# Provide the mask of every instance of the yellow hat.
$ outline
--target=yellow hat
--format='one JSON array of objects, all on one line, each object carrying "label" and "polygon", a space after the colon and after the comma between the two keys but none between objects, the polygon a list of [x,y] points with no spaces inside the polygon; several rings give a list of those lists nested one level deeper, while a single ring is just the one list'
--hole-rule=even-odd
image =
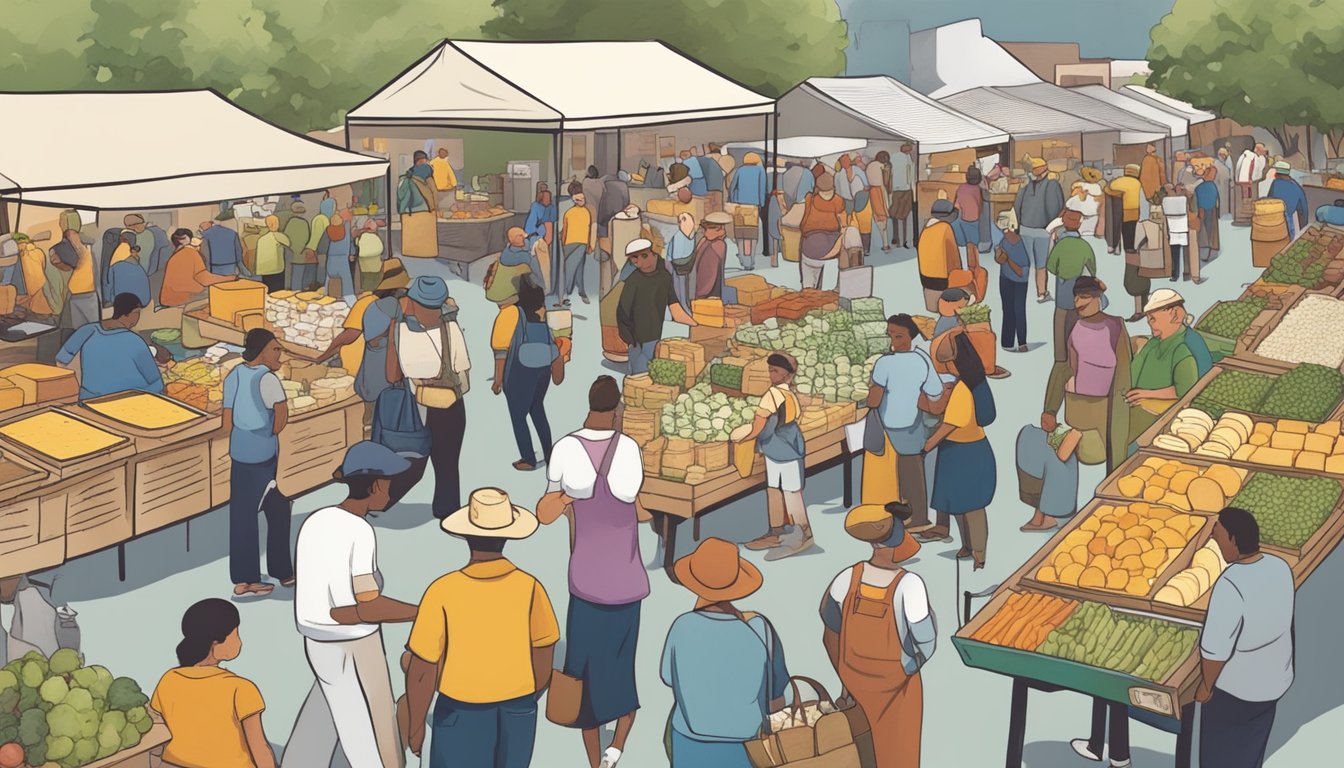
[{"label": "yellow hat", "polygon": [[761,165],[761,158],[756,152],[748,152],[744,158],[744,164],[749,165]]},{"label": "yellow hat", "polygon": [[1030,166],[1032,170],[1035,170],[1047,167],[1048,163],[1045,159],[1038,157],[1032,157],[1030,160]]}]

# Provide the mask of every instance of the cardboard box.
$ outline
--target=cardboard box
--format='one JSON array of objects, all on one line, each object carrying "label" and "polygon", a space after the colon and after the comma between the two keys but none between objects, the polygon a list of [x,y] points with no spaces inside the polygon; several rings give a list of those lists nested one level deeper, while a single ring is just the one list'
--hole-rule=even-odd
[{"label": "cardboard box", "polygon": [[242,279],[217,284],[209,286],[209,296],[210,316],[223,322],[233,324],[235,315],[240,311],[255,310],[264,310],[266,299],[266,287],[263,283]]},{"label": "cardboard box", "polygon": [[0,370],[0,379],[6,379],[23,393],[23,404],[28,405],[78,397],[79,387],[73,370],[37,363],[23,363]]}]

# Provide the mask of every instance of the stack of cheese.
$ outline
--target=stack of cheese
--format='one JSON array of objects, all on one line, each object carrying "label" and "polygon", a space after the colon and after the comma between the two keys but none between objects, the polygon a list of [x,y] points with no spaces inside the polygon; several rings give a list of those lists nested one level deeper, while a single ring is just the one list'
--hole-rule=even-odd
[{"label": "stack of cheese", "polygon": [[0,410],[73,398],[78,395],[79,386],[73,371],[65,368],[37,363],[24,363],[0,369]]},{"label": "stack of cheese", "polygon": [[1216,542],[1211,540],[1195,553],[1191,566],[1173,576],[1153,597],[1154,601],[1184,607],[1192,605],[1204,594],[1209,591],[1227,566],[1226,562]]},{"label": "stack of cheese", "polygon": [[326,377],[312,381],[309,387],[309,392],[316,401],[318,407],[322,407],[342,401],[354,395],[354,377],[349,375],[331,375]]},{"label": "stack of cheese", "polygon": [[328,347],[339,331],[350,309],[344,302],[317,292],[302,292],[280,291],[268,295],[265,302],[264,315],[266,322],[275,328],[282,340],[305,347],[322,350]]},{"label": "stack of cheese", "polygon": [[1209,414],[1194,408],[1186,408],[1178,413],[1166,432],[1154,439],[1154,446],[1161,449],[1181,453],[1191,453],[1215,458],[1244,460],[1250,453],[1243,450],[1256,426],[1250,417],[1242,413],[1228,412],[1215,422]]},{"label": "stack of cheese", "polygon": [[711,328],[723,328],[725,323],[725,312],[723,300],[714,298],[692,300],[692,314],[697,323],[701,326]]}]

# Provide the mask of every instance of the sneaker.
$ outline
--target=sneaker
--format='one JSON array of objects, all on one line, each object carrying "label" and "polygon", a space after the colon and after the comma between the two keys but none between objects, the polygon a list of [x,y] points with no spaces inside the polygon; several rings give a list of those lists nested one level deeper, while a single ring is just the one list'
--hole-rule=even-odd
[{"label": "sneaker", "polygon": [[761,551],[771,549],[782,546],[783,542],[782,535],[776,534],[768,534],[743,545],[747,549],[753,551]]},{"label": "sneaker", "polygon": [[1053,298],[1052,294],[1048,291],[1047,292],[1038,296],[1037,300],[1038,304],[1043,304],[1048,302],[1052,300]]},{"label": "sneaker", "polygon": [[1203,277],[1194,278],[1192,282],[1196,285],[1203,284],[1208,279]]},{"label": "sneaker", "polygon": [[1132,765],[1132,761],[1128,759],[1121,761],[1116,760],[1112,759],[1110,762],[1111,768],[1128,768]]},{"label": "sneaker", "polygon": [[790,546],[783,546],[773,549],[765,555],[765,561],[776,561],[807,552],[815,546],[815,539],[810,535],[806,535],[796,543]]},{"label": "sneaker", "polygon": [[602,759],[599,764],[599,768],[615,768],[622,754],[621,750],[611,747],[606,750]]},{"label": "sneaker", "polygon": [[1101,762],[1102,758],[1090,750],[1088,739],[1073,739],[1070,743],[1073,750],[1080,756],[1092,761]]},{"label": "sneaker", "polygon": [[1016,351],[1020,353],[1024,353],[1028,352],[1028,348],[1026,344],[1018,346]]}]

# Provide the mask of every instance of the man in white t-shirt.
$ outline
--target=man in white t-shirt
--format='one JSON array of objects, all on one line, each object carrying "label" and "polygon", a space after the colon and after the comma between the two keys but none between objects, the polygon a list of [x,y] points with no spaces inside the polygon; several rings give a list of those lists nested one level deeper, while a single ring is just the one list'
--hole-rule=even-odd
[{"label": "man in white t-shirt", "polygon": [[380,624],[414,621],[418,607],[382,595],[382,577],[378,570],[376,535],[366,516],[389,506],[391,479],[410,468],[408,461],[385,447],[367,440],[350,447],[336,476],[349,489],[345,502],[313,512],[301,525],[296,550],[295,616],[316,681],[300,711],[282,760],[282,768],[328,768],[338,742],[353,768],[402,768],[405,764]]}]

